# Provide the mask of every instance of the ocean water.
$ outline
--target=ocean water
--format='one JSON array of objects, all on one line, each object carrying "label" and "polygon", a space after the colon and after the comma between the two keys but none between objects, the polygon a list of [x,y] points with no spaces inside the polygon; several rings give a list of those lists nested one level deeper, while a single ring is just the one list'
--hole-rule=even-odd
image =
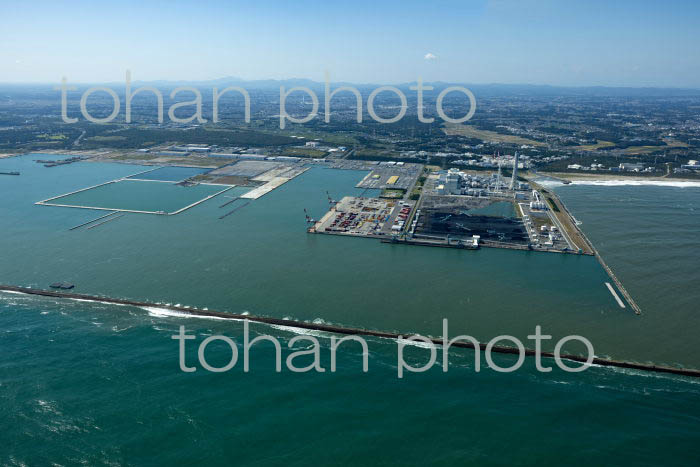
[{"label": "ocean water", "polygon": [[[179,371],[177,342],[171,338],[182,324],[196,337],[187,348],[187,361],[196,364],[198,343],[208,336],[222,333],[242,345],[242,323],[173,316],[137,308],[0,293],[0,421],[0,463],[14,465],[87,463],[119,465],[197,462],[249,465],[348,465],[582,462],[646,466],[670,461],[680,465],[698,465],[700,428],[700,382],[686,378],[596,367],[581,373],[538,373],[529,358],[524,368],[508,375],[474,368],[474,352],[451,351],[449,372],[443,373],[439,363],[429,372],[397,378],[397,342],[368,338],[368,373],[361,372],[362,349],[351,345],[338,351],[337,372],[329,372],[329,336],[320,333],[322,373],[274,372],[274,352],[263,344],[252,352],[250,372],[244,373],[240,363],[227,373]],[[97,212],[34,205],[34,201],[146,170],[139,166],[81,163],[46,169],[26,157],[0,160],[0,169],[21,170],[22,176],[0,178],[0,227],[3,233],[0,282],[42,288],[58,280],[72,281],[79,292],[191,305],[214,309],[440,336],[442,318],[450,319],[450,334],[468,333],[484,340],[506,332],[525,339],[537,323],[552,335],[580,334],[590,339],[598,354],[633,360],[700,367],[697,339],[697,240],[700,188],[567,185],[556,189],[642,308],[641,318],[618,307],[603,284],[607,277],[592,257],[497,250],[464,251],[382,244],[371,240],[305,234],[304,207],[316,218],[327,209],[326,189],[335,198],[361,191],[354,188],[363,172],[314,169],[221,220],[223,198],[210,201],[177,216],[129,215],[89,231],[67,229],[101,214]],[[223,367],[232,352],[220,342],[207,347],[208,363]],[[279,327],[252,325],[253,333],[275,335],[286,345],[296,333]],[[408,348],[406,360],[417,366],[427,361],[427,349]],[[512,356],[498,356],[495,363],[513,364]]]},{"label": "ocean water", "polygon": [[132,178],[145,180],[168,181],[178,182],[194,176],[208,172],[212,169],[191,167],[162,167],[151,171],[133,176]]},{"label": "ocean water", "polygon": [[[154,212],[173,212],[186,207],[196,202],[225,189],[225,186],[213,185],[182,186],[171,183],[163,183],[156,181],[147,181],[126,179],[118,182],[100,186],[51,201],[50,203],[76,206],[131,210]],[[229,194],[241,194],[250,188],[237,187],[234,191],[228,190]]]},{"label": "ocean water", "polygon": [[580,222],[582,228],[643,310],[643,315],[628,326],[615,331],[623,333],[617,337],[632,348],[649,348],[648,361],[678,362],[699,368],[700,342],[696,337],[700,334],[700,212],[700,184],[681,183],[672,185],[642,185],[614,182],[606,184],[572,185],[558,188],[557,192]]},{"label": "ocean water", "polygon": [[[600,368],[573,375],[556,370],[545,375],[535,372],[531,360],[519,371],[505,375],[485,369],[475,373],[473,352],[451,351],[449,372],[435,369],[397,379],[395,342],[370,338],[368,372],[361,372],[362,350],[351,345],[338,350],[337,372],[330,373],[328,337],[319,336],[323,373],[275,372],[271,345],[252,349],[249,373],[244,373],[240,363],[227,373],[209,373],[197,363],[196,348],[209,335],[226,335],[241,344],[243,330],[239,323],[168,317],[132,308],[0,294],[0,342],[4,356],[0,362],[0,460],[9,465],[75,464],[120,465],[206,463],[212,465],[348,465],[463,465],[467,463],[535,464],[580,463],[627,465],[657,465],[668,461],[670,451],[674,465],[697,465],[700,409],[700,384],[692,379]],[[186,362],[198,370],[187,374],[179,371],[177,342],[171,339],[182,324],[197,338],[186,346]],[[231,355],[227,347],[213,344],[206,349],[209,365],[224,366]],[[295,334],[265,326],[253,326],[254,334],[275,335],[285,344]],[[417,349],[405,359],[416,367],[426,361],[425,349]],[[508,357],[496,357],[497,364],[511,365]]]},{"label": "ocean water", "polygon": [[[75,283],[77,292],[190,305],[231,312],[307,320],[322,319],[328,323],[375,329],[441,335],[443,318],[447,318],[454,333],[469,333],[483,340],[508,332],[525,340],[538,324],[552,335],[580,334],[592,338],[598,353],[638,357],[606,339],[596,340],[601,317],[633,323],[635,316],[620,309],[604,285],[607,277],[593,257],[488,249],[469,251],[383,244],[376,240],[307,234],[304,210],[317,219],[328,210],[327,190],[334,199],[363,191],[354,187],[365,172],[315,168],[220,220],[230,207],[220,208],[229,192],[176,216],[131,214],[94,229],[68,230],[97,216],[94,211],[33,205],[34,201],[145,170],[139,166],[87,163],[48,169],[33,163],[30,156],[24,157],[22,175],[9,181],[4,221],[8,260],[0,266],[0,282],[40,288],[59,280]],[[126,194],[101,201],[113,207],[128,200],[138,203],[145,197]],[[146,189],[163,183],[129,182]],[[69,178],[51,170],[65,171]]]}]

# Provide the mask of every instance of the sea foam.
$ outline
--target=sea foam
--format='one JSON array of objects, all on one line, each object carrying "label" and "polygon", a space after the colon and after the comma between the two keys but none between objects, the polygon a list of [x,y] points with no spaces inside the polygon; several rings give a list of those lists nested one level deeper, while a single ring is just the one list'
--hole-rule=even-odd
[{"label": "sea foam", "polygon": [[207,316],[182,312],[163,308],[155,307],[139,307],[148,312],[149,316],[160,317],[172,317],[193,318],[208,319],[212,320],[241,321],[240,319],[232,318],[227,318],[212,316]]},{"label": "sea foam", "polygon": [[685,188],[692,187],[700,188],[700,181],[682,181],[648,180],[573,180],[570,185],[584,185],[607,186],[659,186]]}]

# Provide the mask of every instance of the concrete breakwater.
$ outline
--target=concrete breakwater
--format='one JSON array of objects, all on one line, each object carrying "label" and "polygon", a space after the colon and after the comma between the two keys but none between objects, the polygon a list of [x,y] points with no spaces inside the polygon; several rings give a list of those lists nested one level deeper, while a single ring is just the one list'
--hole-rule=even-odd
[{"label": "concrete breakwater", "polygon": [[[254,322],[348,335],[366,336],[393,339],[397,339],[403,335],[398,333],[323,324],[301,321],[214,311],[114,298],[90,295],[6,285],[0,285],[0,291],[7,291],[47,297],[84,300],[110,304],[128,305],[136,307],[156,307],[192,316],[209,317],[239,321],[246,320]],[[607,359],[595,357],[591,365],[629,369],[652,372],[671,374],[700,378],[700,370]],[[520,352],[516,348],[501,346],[493,346],[491,351],[496,353],[516,355]],[[584,363],[588,360],[580,355],[561,354],[561,359],[577,362]],[[470,342],[459,341],[452,344],[453,347],[475,349],[474,345]],[[554,353],[543,351],[539,354],[546,358],[554,358]],[[525,356],[534,356],[538,353],[531,349],[525,349]],[[443,343],[442,339],[431,338],[432,343],[439,346]],[[479,343],[479,350],[486,350],[486,344]]]},{"label": "concrete breakwater", "polygon": [[[614,283],[629,305],[638,316],[642,313],[640,308],[629,293],[624,286],[604,260],[599,252],[585,234],[575,222],[572,222],[573,227],[577,230],[581,238],[586,242],[588,247],[592,250],[594,255],[602,267]],[[555,193],[551,192],[550,195],[557,200],[569,217],[573,220],[573,215],[571,214],[566,206]]]}]

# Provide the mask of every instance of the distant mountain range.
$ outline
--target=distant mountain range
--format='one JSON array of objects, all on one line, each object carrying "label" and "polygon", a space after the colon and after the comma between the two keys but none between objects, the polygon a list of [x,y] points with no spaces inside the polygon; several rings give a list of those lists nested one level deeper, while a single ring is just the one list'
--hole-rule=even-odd
[{"label": "distant mountain range", "polygon": [[[438,91],[450,86],[464,86],[483,97],[490,96],[502,96],[533,95],[544,96],[548,95],[567,96],[602,96],[621,97],[628,96],[651,97],[700,96],[700,89],[694,88],[632,87],[584,86],[579,87],[525,84],[477,84],[436,81],[424,83],[424,86],[432,86]],[[301,86],[322,91],[325,83],[308,79],[295,78],[280,80],[271,79],[257,80],[247,80],[237,77],[225,77],[211,80],[197,80],[193,81],[177,80],[132,81],[132,87],[147,85],[168,89],[180,86],[191,86],[210,89],[214,87],[221,89],[228,86],[239,86],[251,90],[278,90],[281,85],[288,89]],[[353,86],[361,90],[373,89],[388,83],[366,83],[332,82],[332,87],[345,86]],[[103,83],[84,83],[72,84],[82,88],[98,85],[107,86],[116,90],[124,87],[124,81]],[[0,83],[0,88],[32,87],[41,88],[59,84],[24,84],[20,83],[6,84]],[[415,82],[389,83],[407,93],[415,93],[407,88],[415,86]]]},{"label": "distant mountain range", "polygon": [[[700,94],[700,89],[686,88],[640,87],[586,86],[573,87],[569,86],[538,85],[528,84],[502,84],[498,83],[480,84],[457,82],[434,81],[424,83],[424,86],[432,86],[438,90],[451,86],[463,86],[481,94],[508,95],[526,94],[549,95],[646,95],[651,96]],[[277,89],[281,86],[288,88],[301,86],[312,88],[323,88],[324,82],[307,79],[295,78],[280,80],[271,79],[259,80],[247,80],[237,77],[225,77],[219,79],[200,81],[169,81],[165,80],[136,82],[134,84],[143,85],[148,84],[156,86],[160,85],[166,87],[189,85],[213,87],[236,86],[253,89],[265,89],[272,88]],[[377,88],[388,83],[367,83],[331,82],[333,87],[342,86],[353,86],[359,89],[366,88]],[[388,84],[403,90],[415,85],[415,82],[390,83]]]}]

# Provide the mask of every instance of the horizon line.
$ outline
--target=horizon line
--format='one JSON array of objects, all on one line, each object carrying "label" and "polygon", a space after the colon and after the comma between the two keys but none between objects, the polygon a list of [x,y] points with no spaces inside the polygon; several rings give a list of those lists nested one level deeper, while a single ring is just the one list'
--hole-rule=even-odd
[{"label": "horizon line", "polygon": [[[700,85],[688,86],[659,85],[657,84],[640,86],[636,85],[585,84],[575,85],[540,83],[494,82],[473,82],[441,80],[422,81],[424,85],[436,84],[445,85],[522,87],[541,87],[565,89],[588,89],[599,88],[606,89],[661,90],[700,91]],[[295,81],[306,82],[323,86],[325,82],[312,79],[295,77],[278,79],[274,78],[267,78],[245,79],[233,76],[208,79],[167,79],[133,80],[131,85],[156,83],[171,84],[207,84],[220,82],[247,83],[273,82],[282,84]],[[415,84],[417,80],[396,82],[359,82],[338,80],[329,82],[330,84],[341,85],[368,86],[406,86]],[[0,86],[31,86],[57,86],[61,83],[60,78],[56,81],[0,81]],[[69,84],[86,86],[91,85],[124,85],[126,81],[76,81],[68,80]]]}]

